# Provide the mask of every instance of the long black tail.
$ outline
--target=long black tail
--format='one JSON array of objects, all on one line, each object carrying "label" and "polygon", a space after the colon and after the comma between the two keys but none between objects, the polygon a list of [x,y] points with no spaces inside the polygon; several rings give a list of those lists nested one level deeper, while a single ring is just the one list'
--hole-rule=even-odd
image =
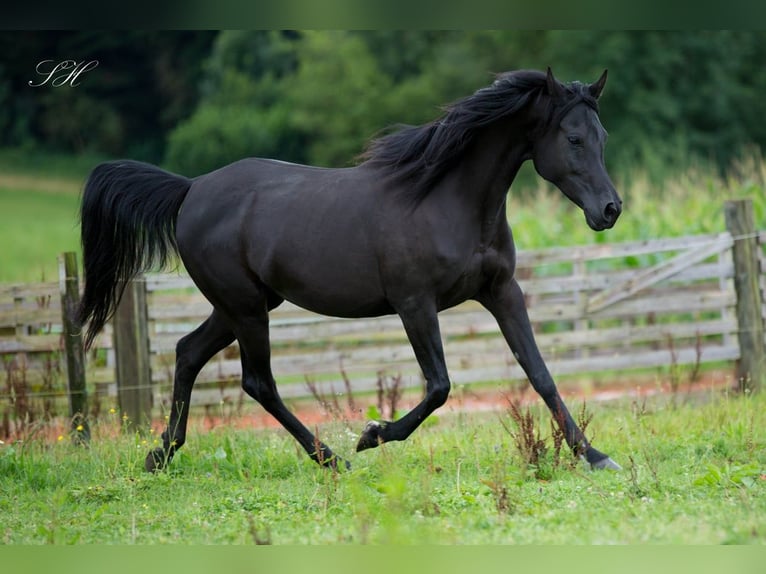
[{"label": "long black tail", "polygon": [[100,164],[91,173],[84,188],[80,213],[85,282],[85,288],[77,316],[80,326],[89,323],[85,343],[86,350],[112,315],[121,298],[127,283],[139,273],[155,267],[163,267],[177,250],[175,231],[176,218],[182,203],[191,185],[190,179],[163,170],[153,165],[129,160],[120,160]]}]

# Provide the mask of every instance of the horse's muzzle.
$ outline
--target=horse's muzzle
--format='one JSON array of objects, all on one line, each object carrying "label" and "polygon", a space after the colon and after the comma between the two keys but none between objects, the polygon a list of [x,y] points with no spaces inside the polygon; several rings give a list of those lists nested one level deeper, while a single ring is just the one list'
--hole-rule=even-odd
[{"label": "horse's muzzle", "polygon": [[622,211],[621,200],[616,202],[610,202],[605,206],[603,208],[600,213],[595,213],[584,210],[586,221],[589,227],[595,231],[601,231],[612,228],[614,226]]}]

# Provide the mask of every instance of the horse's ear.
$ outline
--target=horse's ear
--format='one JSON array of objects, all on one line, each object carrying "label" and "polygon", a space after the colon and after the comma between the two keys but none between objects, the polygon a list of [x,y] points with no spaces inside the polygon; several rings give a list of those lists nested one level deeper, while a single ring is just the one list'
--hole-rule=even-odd
[{"label": "horse's ear", "polygon": [[562,85],[554,77],[551,68],[547,66],[547,76],[546,78],[547,92],[550,96],[556,98],[564,96],[564,90]]},{"label": "horse's ear", "polygon": [[607,70],[605,69],[599,80],[589,86],[588,89],[591,96],[595,99],[599,98],[606,82],[607,76]]}]

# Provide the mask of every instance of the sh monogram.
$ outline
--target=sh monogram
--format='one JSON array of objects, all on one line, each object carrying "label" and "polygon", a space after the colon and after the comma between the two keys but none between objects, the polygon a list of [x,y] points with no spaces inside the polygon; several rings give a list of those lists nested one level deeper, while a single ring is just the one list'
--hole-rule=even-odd
[{"label": "sh monogram", "polygon": [[65,60],[58,63],[54,60],[44,60],[36,65],[36,73],[43,78],[36,84],[32,79],[27,84],[32,87],[40,87],[45,85],[49,85],[53,87],[69,86],[74,87],[80,84],[79,80],[83,74],[92,70],[98,66],[99,62],[96,60],[78,62],[74,60]]}]

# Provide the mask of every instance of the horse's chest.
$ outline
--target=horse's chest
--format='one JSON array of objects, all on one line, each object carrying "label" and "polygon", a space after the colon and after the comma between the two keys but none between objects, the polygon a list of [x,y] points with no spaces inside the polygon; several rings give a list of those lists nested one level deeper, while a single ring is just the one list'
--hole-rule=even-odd
[{"label": "horse's chest", "polygon": [[460,262],[456,262],[450,267],[444,269],[444,273],[437,285],[437,296],[440,308],[448,308],[474,297],[484,284],[483,263],[483,254],[478,252]]}]

